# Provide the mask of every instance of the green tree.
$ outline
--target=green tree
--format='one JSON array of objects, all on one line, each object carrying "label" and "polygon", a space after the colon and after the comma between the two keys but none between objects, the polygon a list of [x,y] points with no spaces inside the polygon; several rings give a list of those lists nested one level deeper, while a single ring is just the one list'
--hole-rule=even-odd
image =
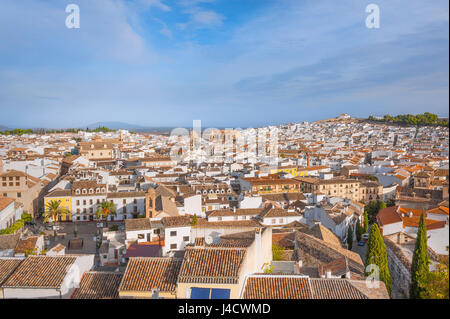
[{"label": "green tree", "polygon": [[22,213],[21,218],[24,222],[31,222],[33,219],[31,214],[26,213]]},{"label": "green tree", "polygon": [[[46,209],[44,213],[44,223],[51,222],[52,222],[55,226],[58,221],[60,217],[70,215],[70,212],[61,206],[61,201],[59,200],[50,200],[46,205]],[[56,238],[56,230],[54,230],[54,235]]]},{"label": "green tree", "polygon": [[281,247],[274,244],[272,246],[273,260],[276,261],[281,261],[283,259],[283,255],[284,249]]},{"label": "green tree", "polygon": [[349,225],[347,231],[347,248],[350,250],[352,250],[353,238],[354,237],[353,234],[353,230],[352,225]]},{"label": "green tree", "polygon": [[364,229],[363,227],[364,233],[368,233],[369,229],[369,225],[368,214],[366,211],[364,214]]},{"label": "green tree", "polygon": [[107,225],[107,220],[108,216],[112,216],[116,215],[116,212],[114,203],[109,201],[103,200],[99,206],[97,208],[96,215],[97,219],[101,220],[105,220],[105,221]]},{"label": "green tree", "polygon": [[[449,299],[449,256],[448,255],[444,256],[441,256],[439,263],[436,267],[436,271],[430,271],[426,277],[422,286],[423,288],[422,299]],[[447,245],[447,252],[449,249]]]},{"label": "green tree", "polygon": [[376,217],[380,210],[384,208],[386,208],[386,203],[385,203],[381,201],[371,201],[364,207],[365,212],[367,212],[369,220],[369,222],[373,223],[374,222],[376,221]]},{"label": "green tree", "polygon": [[369,239],[368,239],[366,255],[365,261],[366,273],[367,277],[371,274],[367,272],[367,266],[371,264],[376,265],[378,268],[379,280],[384,282],[388,291],[389,295],[391,294],[391,276],[389,272],[387,254],[386,248],[378,225],[375,222],[370,228]]},{"label": "green tree", "polygon": [[196,214],[195,213],[192,219],[191,224],[193,226],[194,226],[198,224],[198,219]]},{"label": "green tree", "polygon": [[420,299],[424,291],[424,285],[426,281],[429,271],[429,266],[430,262],[428,253],[427,240],[427,236],[425,220],[425,215],[423,211],[420,218],[420,219],[413,257],[411,267],[411,272],[410,299]]},{"label": "green tree", "polygon": [[358,242],[361,240],[363,232],[363,228],[360,223],[360,221],[358,218],[356,225],[356,238]]},{"label": "green tree", "polygon": [[386,206],[389,207],[395,206],[395,199],[388,199],[386,202]]}]

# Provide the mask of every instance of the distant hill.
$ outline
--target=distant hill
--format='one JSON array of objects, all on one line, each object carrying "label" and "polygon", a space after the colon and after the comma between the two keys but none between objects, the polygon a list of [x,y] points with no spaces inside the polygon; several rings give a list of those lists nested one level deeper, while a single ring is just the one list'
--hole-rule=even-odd
[{"label": "distant hill", "polygon": [[128,129],[126,130],[133,129],[144,129],[145,127],[143,126],[132,124],[121,122],[99,122],[87,125],[87,128],[91,129],[95,129],[99,127],[107,127],[107,128],[116,130],[119,129]]},{"label": "distant hill", "polygon": [[[106,127],[113,130],[123,129],[142,133],[148,132],[153,133],[168,133],[175,127],[158,127],[144,126],[133,124],[126,123],[122,122],[99,122],[88,125],[87,128],[91,129],[95,129],[99,127]],[[81,129],[85,129],[86,127],[81,127]]]},{"label": "distant hill", "polygon": [[8,130],[8,127],[1,125],[0,126],[0,131]]}]

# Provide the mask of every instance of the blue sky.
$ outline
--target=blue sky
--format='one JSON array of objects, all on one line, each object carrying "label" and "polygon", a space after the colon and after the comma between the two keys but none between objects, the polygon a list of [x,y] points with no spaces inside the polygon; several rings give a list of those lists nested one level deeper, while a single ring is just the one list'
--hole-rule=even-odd
[{"label": "blue sky", "polygon": [[[357,117],[376,115],[432,112],[448,118],[449,96],[449,4],[447,0],[374,0],[368,1],[352,0],[90,0],[1,0],[0,25],[0,124],[12,127],[80,127],[99,121],[119,121],[148,126],[190,126],[195,118],[208,127],[244,127],[323,119],[345,112]],[[380,29],[369,29],[365,27],[366,7],[370,2],[380,6]],[[65,8],[68,3],[79,4],[81,29],[67,29]]]}]

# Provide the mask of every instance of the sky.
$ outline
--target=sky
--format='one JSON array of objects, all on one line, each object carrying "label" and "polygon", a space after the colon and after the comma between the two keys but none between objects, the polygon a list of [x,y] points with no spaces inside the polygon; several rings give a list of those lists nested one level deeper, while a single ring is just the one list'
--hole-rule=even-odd
[{"label": "sky", "polygon": [[[192,120],[201,120],[204,127],[252,127],[324,119],[347,113],[355,117],[361,117],[431,112],[448,118],[449,93],[449,2],[445,0],[369,0],[94,0],[0,0],[0,125],[25,128],[34,127],[58,128],[81,127],[100,121],[117,121],[146,126],[192,126]],[[80,28],[67,29],[65,8],[70,2],[80,7]],[[376,3],[380,9],[380,28],[366,28],[366,5]]]}]

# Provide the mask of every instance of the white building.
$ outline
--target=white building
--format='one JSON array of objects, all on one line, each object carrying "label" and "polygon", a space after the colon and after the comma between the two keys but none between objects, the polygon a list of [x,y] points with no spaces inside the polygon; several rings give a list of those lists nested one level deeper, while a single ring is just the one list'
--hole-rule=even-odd
[{"label": "white building", "polygon": [[4,197],[0,197],[0,230],[9,228],[14,223],[21,218],[23,211],[23,206],[15,201],[13,198]]}]

